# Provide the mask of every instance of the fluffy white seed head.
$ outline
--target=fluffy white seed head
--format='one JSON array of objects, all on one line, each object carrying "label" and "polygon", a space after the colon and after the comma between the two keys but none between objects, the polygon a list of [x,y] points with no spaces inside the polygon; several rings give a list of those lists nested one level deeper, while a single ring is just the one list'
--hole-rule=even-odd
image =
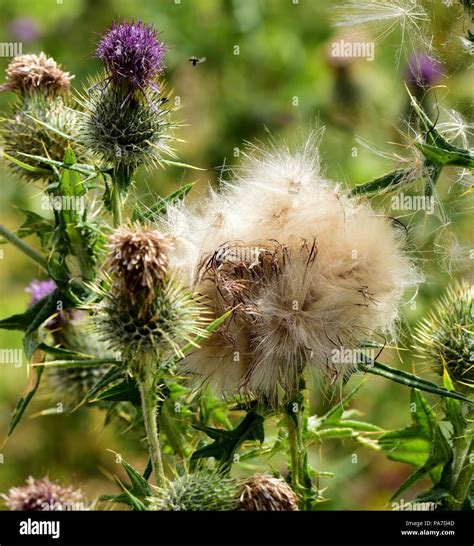
[{"label": "fluffy white seed head", "polygon": [[234,311],[223,327],[202,343],[202,347],[186,358],[183,369],[201,380],[208,380],[225,391],[236,391],[264,396],[274,403],[279,403],[279,393],[289,394],[296,388],[299,375],[306,366],[331,382],[343,377],[356,364],[336,356],[348,349],[357,349],[361,342],[379,335],[392,335],[403,291],[418,281],[417,273],[403,250],[405,235],[394,227],[390,219],[378,214],[367,204],[351,200],[333,184],[322,178],[316,145],[307,144],[300,152],[293,154],[285,147],[265,152],[253,148],[231,182],[223,182],[220,192],[215,192],[200,206],[171,208],[163,226],[173,240],[169,258],[193,285],[193,289],[202,294],[216,318],[230,308]]}]

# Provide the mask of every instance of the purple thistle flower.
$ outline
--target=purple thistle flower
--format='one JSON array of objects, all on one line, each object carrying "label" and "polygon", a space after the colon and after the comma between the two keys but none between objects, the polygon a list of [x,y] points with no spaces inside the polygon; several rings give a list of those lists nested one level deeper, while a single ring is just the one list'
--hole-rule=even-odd
[{"label": "purple thistle flower", "polygon": [[25,291],[31,293],[31,298],[29,304],[30,307],[34,305],[39,301],[53,292],[57,287],[56,283],[52,280],[41,281],[37,280],[33,280]]},{"label": "purple thistle flower", "polygon": [[14,38],[22,42],[28,42],[33,41],[39,38],[40,32],[37,24],[35,20],[31,18],[27,17],[20,17],[13,20],[9,27],[10,32]]},{"label": "purple thistle flower", "polygon": [[426,89],[438,82],[443,75],[443,71],[441,62],[426,55],[417,53],[413,55],[409,60],[406,68],[405,79],[411,89]]},{"label": "purple thistle flower", "polygon": [[165,51],[164,43],[157,40],[157,32],[153,25],[146,25],[139,20],[122,23],[114,23],[111,28],[101,39],[96,50],[97,57],[103,62],[110,77],[115,82],[123,82],[135,89],[143,89],[144,86],[152,84],[153,78],[163,70],[163,58]]},{"label": "purple thistle flower", "polygon": [[[57,286],[54,280],[44,280],[46,281],[33,280],[25,291],[31,293],[31,298],[28,306],[31,307],[45,297],[53,293]],[[59,310],[45,325],[48,330],[58,330],[68,324],[76,318],[77,318],[77,312],[70,310]]]}]

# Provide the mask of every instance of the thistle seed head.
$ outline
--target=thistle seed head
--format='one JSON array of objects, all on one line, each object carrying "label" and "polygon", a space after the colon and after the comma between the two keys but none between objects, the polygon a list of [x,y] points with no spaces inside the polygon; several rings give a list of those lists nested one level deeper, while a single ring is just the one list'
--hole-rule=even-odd
[{"label": "thistle seed head", "polygon": [[255,475],[243,481],[242,490],[239,497],[239,509],[245,511],[298,511],[297,497],[291,488],[284,480],[265,475]]},{"label": "thistle seed head", "polygon": [[228,395],[236,393],[264,398],[275,406],[280,405],[298,389],[300,375],[304,369],[331,384],[342,379],[357,368],[357,353],[362,343],[380,336],[393,336],[402,296],[405,289],[416,285],[420,278],[404,250],[404,233],[397,230],[386,217],[376,214],[369,205],[349,198],[344,191],[322,177],[317,148],[310,141],[300,152],[292,153],[284,146],[273,147],[269,152],[255,149],[248,154],[231,182],[222,181],[220,192],[211,192],[210,198],[199,207],[182,204],[168,208],[167,217],[159,221],[160,227],[168,233],[173,243],[169,253],[170,263],[181,271],[183,282],[189,283],[216,319],[231,308],[232,313],[222,326],[200,344],[200,349],[188,354],[180,366],[200,384],[210,383]]},{"label": "thistle seed head", "polygon": [[121,227],[115,230],[109,239],[108,250],[109,248],[107,265],[111,276],[115,280],[114,289],[123,297],[130,298],[133,303],[140,303],[149,304],[157,291],[163,284],[168,271],[168,242],[165,236],[155,229],[146,228],[137,224],[129,227]]},{"label": "thistle seed head", "polygon": [[[79,125],[78,112],[70,107],[62,96],[46,97],[40,94],[32,94],[17,102],[13,107],[13,111],[9,118],[3,119],[0,126],[3,147],[6,153],[24,163],[38,169],[38,171],[27,170],[10,161],[9,164],[13,171],[26,180],[36,181],[50,179],[54,173],[52,167],[22,154],[38,155],[63,162],[65,153],[70,141],[66,135],[75,135]],[[76,146],[75,151],[78,162],[88,162],[87,157],[82,147]]]},{"label": "thistle seed head", "polygon": [[142,89],[154,79],[163,69],[163,58],[165,51],[164,43],[157,40],[157,32],[153,25],[147,25],[138,20],[132,22],[114,23],[111,28],[101,39],[96,50],[96,55],[104,64],[108,74],[113,82],[125,83],[134,88]]},{"label": "thistle seed head", "polygon": [[22,55],[14,57],[6,69],[7,79],[6,83],[0,86],[0,91],[13,91],[23,94],[38,90],[44,91],[46,94],[68,93],[70,92],[70,85],[73,78],[68,72],[63,71],[53,58],[47,56],[42,51],[39,55],[31,54]]},{"label": "thistle seed head", "polygon": [[474,307],[473,299],[474,289],[468,282],[460,282],[450,286],[446,292],[429,312],[416,329],[414,338],[415,342],[414,348],[420,358],[437,373],[442,375],[444,370],[447,370],[452,380],[461,385],[474,388],[474,323],[473,319]]},{"label": "thistle seed head", "polygon": [[56,482],[51,482],[48,477],[36,479],[30,476],[26,481],[26,485],[18,487],[11,488],[7,495],[1,495],[5,503],[10,511],[49,511],[78,510],[85,509],[83,495],[81,491],[70,486],[65,487]]},{"label": "thistle seed head", "polygon": [[238,489],[237,482],[233,479],[214,472],[201,470],[193,474],[185,474],[168,483],[165,487],[158,489],[154,497],[150,499],[149,509],[156,511],[228,511],[235,510],[237,506],[237,493]]}]

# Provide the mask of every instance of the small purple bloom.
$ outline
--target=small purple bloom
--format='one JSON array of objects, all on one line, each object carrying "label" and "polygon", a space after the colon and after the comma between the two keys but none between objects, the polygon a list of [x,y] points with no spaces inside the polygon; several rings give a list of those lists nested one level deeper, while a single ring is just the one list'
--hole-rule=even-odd
[{"label": "small purple bloom", "polygon": [[111,28],[101,39],[96,50],[96,55],[104,64],[113,82],[124,82],[136,89],[141,89],[152,81],[163,68],[163,58],[165,51],[164,43],[157,40],[157,32],[153,25],[146,25],[139,20],[135,22],[114,23]]},{"label": "small purple bloom", "polygon": [[18,40],[22,42],[29,42],[38,39],[40,33],[36,21],[30,18],[26,17],[21,17],[13,20],[9,26],[9,30],[13,37]]},{"label": "small purple bloom", "polygon": [[406,68],[405,79],[411,89],[425,89],[437,83],[443,75],[443,71],[441,62],[424,54],[414,54],[409,60]]},{"label": "small purple bloom", "polygon": [[[44,298],[54,292],[57,287],[56,283],[52,280],[41,281],[37,280],[33,280],[26,290],[32,295],[28,306],[31,307]],[[67,325],[69,323],[76,317],[76,312],[73,310],[59,310],[45,325],[48,330],[55,330]]]},{"label": "small purple bloom", "polygon": [[41,281],[37,280],[33,280],[25,291],[30,293],[31,297],[29,305],[30,307],[34,305],[39,301],[53,292],[57,287],[56,283],[52,280]]}]

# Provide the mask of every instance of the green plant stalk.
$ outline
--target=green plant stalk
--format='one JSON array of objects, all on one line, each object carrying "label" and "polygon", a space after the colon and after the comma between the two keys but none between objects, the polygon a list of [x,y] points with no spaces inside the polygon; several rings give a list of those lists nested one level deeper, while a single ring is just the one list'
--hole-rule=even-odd
[{"label": "green plant stalk", "polygon": [[120,190],[117,185],[113,182],[111,193],[111,203],[113,220],[113,224],[115,228],[119,227],[123,221],[123,212],[122,214],[123,203],[121,194]]},{"label": "green plant stalk", "polygon": [[38,252],[25,243],[22,239],[2,225],[0,225],[0,235],[6,240],[15,246],[25,254],[29,258],[43,269],[48,274],[48,265],[46,259]]},{"label": "green plant stalk", "polygon": [[123,221],[123,210],[128,192],[132,182],[133,170],[119,165],[114,168],[111,174],[112,178],[111,203],[114,222],[114,227],[117,227],[121,225]]},{"label": "green plant stalk", "polygon": [[166,400],[162,407],[160,415],[160,421],[161,429],[166,436],[175,453],[184,458],[189,456],[190,450],[186,446],[182,436],[173,424],[173,418]]},{"label": "green plant stalk", "polygon": [[457,456],[460,456],[462,463],[460,466],[460,470],[453,484],[452,493],[453,499],[451,509],[456,510],[461,510],[467,496],[474,474],[474,463],[470,460],[472,456],[473,444],[472,439],[468,445],[467,450],[463,444],[463,452],[460,454],[457,453],[457,449],[455,449],[455,461]]},{"label": "green plant stalk", "polygon": [[300,508],[304,510],[310,510],[311,508],[313,494],[312,493],[311,480],[309,476],[307,461],[307,449],[305,441],[305,435],[307,423],[304,393],[304,383],[301,379],[298,392],[285,407],[285,420],[288,430],[289,453],[291,476],[291,484],[299,499]]},{"label": "green plant stalk", "polygon": [[143,371],[136,378],[140,393],[142,406],[142,410],[149,450],[150,457],[156,483],[160,487],[164,485],[164,472],[159,439],[158,420],[156,382],[155,375],[152,368],[145,366]]}]

